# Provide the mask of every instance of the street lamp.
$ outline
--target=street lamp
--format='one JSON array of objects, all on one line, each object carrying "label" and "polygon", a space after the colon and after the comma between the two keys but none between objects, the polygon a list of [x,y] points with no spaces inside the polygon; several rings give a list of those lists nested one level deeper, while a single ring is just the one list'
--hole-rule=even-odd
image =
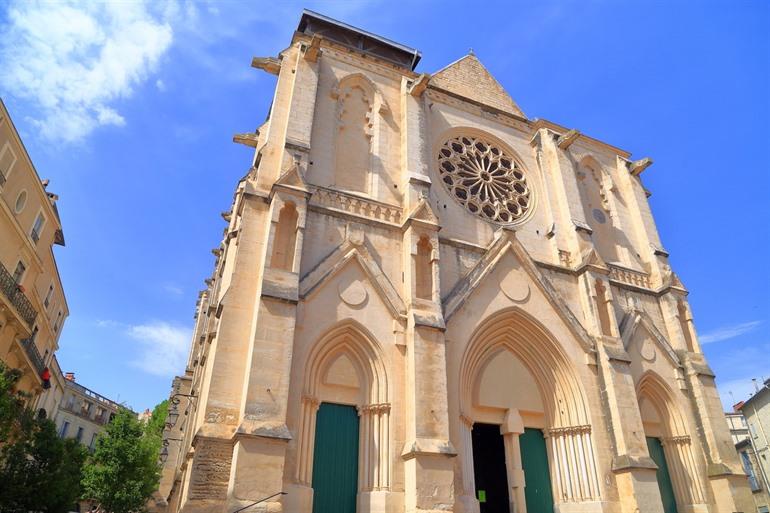
[{"label": "street lamp", "polygon": [[[190,404],[193,408],[197,408],[197,402],[198,397],[193,394],[189,394],[175,393],[169,398],[172,405],[168,412],[165,427],[168,429],[172,429],[176,424],[179,418],[178,406],[180,403],[182,397],[187,398]],[[187,415],[187,409],[184,414]]]},{"label": "street lamp", "polygon": [[170,441],[176,441],[180,442],[184,439],[171,438],[167,438],[162,441],[163,446],[160,452],[160,459],[161,463],[165,464],[168,458],[169,453],[168,450],[168,446],[170,445]]}]

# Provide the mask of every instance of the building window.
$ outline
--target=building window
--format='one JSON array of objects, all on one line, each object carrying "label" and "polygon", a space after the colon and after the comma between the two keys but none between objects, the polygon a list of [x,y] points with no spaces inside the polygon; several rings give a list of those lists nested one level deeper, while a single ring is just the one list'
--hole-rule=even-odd
[{"label": "building window", "polygon": [[89,445],[89,450],[93,452],[95,448],[97,437],[97,433],[94,433],[92,436],[91,441]]},{"label": "building window", "polygon": [[473,214],[498,224],[510,224],[522,218],[529,211],[532,200],[531,193],[523,169],[506,150],[486,139],[468,136],[461,136],[446,140],[438,152],[438,167],[442,182],[448,193],[457,201]]},{"label": "building window", "polygon": [[4,186],[17,159],[7,142],[0,152],[0,189]]},{"label": "building window", "polygon": [[46,294],[44,301],[44,307],[47,308],[49,307],[52,296],[54,290],[54,286],[55,285],[51,284]]},{"label": "building window", "polygon": [[41,211],[37,216],[30,232],[30,236],[34,242],[38,242],[45,222],[45,218]]},{"label": "building window", "polygon": [[416,288],[416,296],[421,299],[432,300],[433,287],[431,258],[432,252],[432,247],[428,238],[423,236],[420,239],[417,245],[416,266],[415,264],[416,278],[415,282]]},{"label": "building window", "polygon": [[76,438],[77,441],[80,442],[82,441],[83,431],[83,427],[78,427]]},{"label": "building window", "polygon": [[753,466],[748,453],[746,452],[740,452],[744,471],[747,474],[752,492],[755,492],[761,489],[758,481],[754,472]]},{"label": "building window", "polygon": [[66,437],[67,433],[70,423],[66,421],[62,423],[61,429],[59,435],[62,438]]},{"label": "building window", "polygon": [[287,271],[292,271],[293,266],[296,238],[298,215],[295,205],[288,201],[279,212],[278,224],[276,228],[273,243],[273,248],[270,267],[277,269],[281,269]]},{"label": "building window", "polygon": [[57,318],[53,326],[54,332],[58,332],[60,325],[60,324],[62,317],[62,311],[60,310],[57,315]]},{"label": "building window", "polygon": [[15,204],[15,213],[18,214],[22,212],[26,204],[27,198],[27,194],[26,190],[22,190],[18,195]]},{"label": "building window", "polygon": [[26,268],[25,264],[20,260],[19,260],[13,274],[13,279],[16,284],[20,285],[24,277],[25,272]]}]

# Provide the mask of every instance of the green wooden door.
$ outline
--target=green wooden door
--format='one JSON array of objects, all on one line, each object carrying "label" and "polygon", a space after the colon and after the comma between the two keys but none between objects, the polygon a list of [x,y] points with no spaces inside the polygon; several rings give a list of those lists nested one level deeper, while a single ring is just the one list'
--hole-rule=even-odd
[{"label": "green wooden door", "polygon": [[317,411],[312,482],[313,491],[313,513],[356,513],[358,465],[359,419],[355,407],[328,403],[322,403]]},{"label": "green wooden door", "polygon": [[525,432],[519,436],[522,463],[525,480],[525,500],[528,513],[552,513],[554,509],[553,499],[545,440],[543,433],[540,429],[525,428]]},{"label": "green wooden door", "polygon": [[658,438],[651,437],[647,437],[647,446],[651,457],[658,467],[656,475],[663,505],[664,513],[677,513],[677,507],[671,479],[664,452],[661,442]]}]

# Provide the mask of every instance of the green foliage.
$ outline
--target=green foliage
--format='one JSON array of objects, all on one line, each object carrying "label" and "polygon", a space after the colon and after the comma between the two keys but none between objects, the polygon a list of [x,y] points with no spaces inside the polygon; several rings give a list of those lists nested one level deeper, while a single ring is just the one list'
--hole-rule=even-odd
[{"label": "green foliage", "polygon": [[3,442],[0,447],[0,511],[10,513],[35,511],[49,513],[68,512],[80,496],[80,484],[82,468],[86,453],[85,449],[73,440],[62,440],[57,435],[55,425],[49,420],[36,418],[33,411],[24,405],[24,395],[14,392],[14,386],[19,377],[18,372],[8,368],[0,361],[0,438]]},{"label": "green foliage", "polygon": [[89,460],[84,470],[83,484],[85,496],[98,502],[101,509],[113,513],[129,513],[143,511],[150,496],[157,488],[160,477],[160,466],[158,458],[167,409],[167,402],[157,405],[148,423],[144,424],[129,410],[121,410],[107,426],[105,430],[97,440],[96,449]]}]

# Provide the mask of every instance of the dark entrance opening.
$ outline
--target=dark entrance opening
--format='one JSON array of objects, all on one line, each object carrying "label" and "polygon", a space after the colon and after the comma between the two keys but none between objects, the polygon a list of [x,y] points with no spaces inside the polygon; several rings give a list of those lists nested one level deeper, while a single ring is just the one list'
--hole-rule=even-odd
[{"label": "dark entrance opening", "polygon": [[480,513],[510,513],[509,498],[505,457],[504,439],[500,432],[500,425],[475,423],[472,429],[472,440],[474,472],[476,491],[476,498],[480,501]]},{"label": "dark entrance opening", "polygon": [[356,505],[358,461],[359,418],[355,407],[329,403],[322,403],[317,413],[312,482],[314,492],[313,501],[313,513],[356,513]]}]

